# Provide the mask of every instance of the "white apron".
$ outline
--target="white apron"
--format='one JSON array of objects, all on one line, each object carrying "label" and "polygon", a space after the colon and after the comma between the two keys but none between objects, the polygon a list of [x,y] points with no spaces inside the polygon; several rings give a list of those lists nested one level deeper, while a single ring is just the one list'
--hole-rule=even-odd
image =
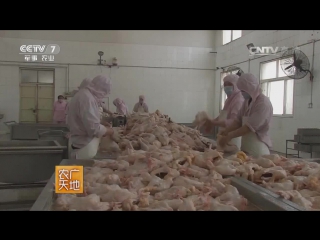
[{"label": "white apron", "polygon": [[80,159],[91,159],[95,157],[98,151],[99,146],[101,138],[98,138],[94,137],[86,146],[80,149],[76,149],[72,151],[71,158]]},{"label": "white apron", "polygon": [[[238,138],[233,138],[230,142],[237,146],[239,150],[241,146],[241,137],[236,137]],[[221,110],[220,114],[218,119],[222,121],[222,120],[226,120],[227,118],[227,116],[228,112],[224,110]],[[219,127],[219,128],[219,132],[223,130],[225,129],[221,127]]]},{"label": "white apron", "polygon": [[103,108],[101,107],[99,107],[100,119],[100,121],[103,117]]},{"label": "white apron", "polygon": [[138,109],[138,113],[144,113],[145,111],[143,107],[143,105],[142,107],[140,103]]},{"label": "white apron", "polygon": [[[259,140],[256,133],[249,131],[251,132],[243,136],[242,137],[241,146],[241,150],[247,153],[248,153],[248,155],[255,157],[259,157],[263,155],[270,155],[270,152],[268,147],[266,144]],[[246,124],[248,117],[242,117],[242,126],[244,126]]]}]

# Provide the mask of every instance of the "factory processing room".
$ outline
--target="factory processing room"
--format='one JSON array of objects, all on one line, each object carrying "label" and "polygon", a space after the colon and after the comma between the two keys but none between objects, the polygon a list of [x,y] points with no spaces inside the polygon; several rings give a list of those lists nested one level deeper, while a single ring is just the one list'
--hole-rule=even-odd
[{"label": "factory processing room", "polygon": [[[38,45],[22,45],[23,40],[32,37],[28,31],[19,31],[21,39],[14,38],[14,31],[4,31],[1,44],[15,44],[20,55],[12,60],[15,64],[1,64],[0,83],[6,81],[5,73],[13,78],[7,95],[0,92],[0,192],[0,211],[281,211],[318,211],[320,207],[320,160],[317,156],[320,148],[320,132],[312,104],[318,96],[309,95],[307,110],[300,106],[297,100],[301,97],[297,90],[313,83],[317,76],[313,74],[315,56],[319,53],[315,31],[249,30],[168,31],[168,42],[153,48],[152,37],[135,46],[128,38],[126,43],[110,43],[107,38],[99,45],[84,38],[81,45],[85,53],[96,49],[96,56],[81,58],[75,53],[77,48],[67,49],[63,33],[59,41],[50,41],[50,31],[43,31],[43,40],[34,40]],[[302,41],[294,46],[289,44],[274,52],[258,43],[262,36],[269,35],[271,46],[276,37],[297,38]],[[233,47],[238,53],[237,57],[221,57],[227,50],[226,46]],[[192,33],[198,45],[194,45],[194,41],[188,40],[177,43],[177,39]],[[17,102],[8,109],[4,103],[9,101]],[[156,35],[167,31],[151,31]],[[100,31],[111,34],[118,31]],[[303,42],[309,36],[313,41]]]}]

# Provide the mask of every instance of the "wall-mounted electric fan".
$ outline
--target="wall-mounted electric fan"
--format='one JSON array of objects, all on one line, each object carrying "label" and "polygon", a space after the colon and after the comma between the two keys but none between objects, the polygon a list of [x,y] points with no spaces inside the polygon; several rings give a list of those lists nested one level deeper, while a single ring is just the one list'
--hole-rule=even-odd
[{"label": "wall-mounted electric fan", "polygon": [[289,78],[296,79],[301,79],[305,77],[309,72],[310,74],[310,79],[312,82],[313,78],[313,73],[309,70],[310,68],[310,63],[307,56],[301,51],[297,49],[291,49],[284,52],[280,61],[280,64],[283,71]]},{"label": "wall-mounted electric fan", "polygon": [[235,66],[232,66],[228,68],[227,71],[228,72],[233,72],[238,70],[238,73],[237,71],[236,75],[241,76],[242,73],[244,73],[240,68]]}]

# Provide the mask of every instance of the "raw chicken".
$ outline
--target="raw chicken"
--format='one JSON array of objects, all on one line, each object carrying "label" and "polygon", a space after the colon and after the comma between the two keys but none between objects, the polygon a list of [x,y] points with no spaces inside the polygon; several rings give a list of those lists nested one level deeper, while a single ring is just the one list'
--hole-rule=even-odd
[{"label": "raw chicken", "polygon": [[235,175],[235,174],[237,170],[236,168],[231,165],[221,165],[214,167],[214,170],[223,176],[231,176]]},{"label": "raw chicken", "polygon": [[104,202],[122,202],[128,199],[136,199],[138,195],[131,192],[126,189],[113,189],[115,190],[111,190],[104,194],[100,195],[101,201]]},{"label": "raw chicken", "polygon": [[115,185],[99,184],[92,184],[92,183],[89,185],[84,187],[87,194],[95,194],[100,195],[108,193],[110,191],[116,190],[120,190],[121,189],[119,185]]},{"label": "raw chicken", "polygon": [[201,171],[191,168],[186,167],[182,167],[181,169],[180,167],[180,173],[184,174],[183,175],[199,178],[207,176],[209,173],[209,171],[207,170],[208,172]]},{"label": "raw chicken", "polygon": [[248,203],[247,199],[246,199],[242,196],[241,196],[236,188],[230,185],[226,186],[226,192],[220,196],[215,200],[217,200],[222,203],[232,205],[236,207],[237,209],[242,210],[246,209],[246,207]]},{"label": "raw chicken", "polygon": [[203,187],[204,185],[204,183],[202,182],[200,182],[193,180],[192,179],[181,176],[180,176],[176,178],[175,178],[173,182],[173,185],[176,186],[183,186],[187,188],[190,188],[194,186],[195,187],[199,189]]},{"label": "raw chicken", "polygon": [[283,182],[275,183],[267,183],[263,181],[263,185],[268,189],[275,192],[282,191],[286,191],[293,190],[294,188],[294,183],[292,181],[288,180],[284,180]]},{"label": "raw chicken", "polygon": [[151,175],[147,173],[143,173],[145,174],[142,174],[143,179],[148,181],[149,182],[148,184],[143,190],[153,193],[159,192],[170,188],[172,186],[173,182],[173,177],[170,176],[165,179],[162,179],[154,175]]},{"label": "raw chicken", "polygon": [[294,185],[294,189],[296,190],[300,190],[300,189],[304,188],[305,183],[304,185],[306,179],[308,178],[304,176],[290,176],[286,178],[286,180],[290,180],[293,181]]},{"label": "raw chicken", "polygon": [[302,196],[306,198],[311,197],[313,197],[320,196],[320,192],[308,190],[309,189],[301,189],[303,190],[299,190],[299,192]]},{"label": "raw chicken", "polygon": [[195,117],[195,120],[193,121],[193,125],[196,126],[197,129],[199,129],[204,125],[207,120],[209,120],[209,118],[208,114],[204,111],[200,112],[199,111]]},{"label": "raw chicken", "polygon": [[294,190],[290,191],[278,191],[277,194],[278,194],[282,197],[288,200],[290,200],[295,203],[307,209],[310,209],[312,207],[313,203],[308,200],[301,195],[298,191]]},{"label": "raw chicken", "polygon": [[118,132],[114,127],[114,132],[112,136],[110,136],[102,137],[100,142],[100,146],[99,146],[101,151],[105,151],[111,153],[120,153],[121,151],[117,142],[120,142],[120,137]]},{"label": "raw chicken", "polygon": [[[246,209],[247,201],[231,183],[230,177],[223,180],[223,176],[239,176],[280,194],[286,198],[311,210],[320,210],[320,164],[311,162],[285,158],[276,154],[253,158],[240,151],[229,157],[217,150],[217,142],[204,138],[198,130],[177,124],[169,116],[163,115],[158,111],[154,113],[134,114],[128,116],[126,126],[122,128],[114,128],[115,132],[111,139],[103,139],[100,150],[107,149],[112,153],[117,153],[117,160],[94,161],[93,167],[84,167],[84,194],[68,195],[59,195],[54,204],[56,210],[67,210],[142,211],[237,211]],[[206,114],[200,113],[196,118],[197,125],[201,126],[206,118]],[[227,147],[223,151],[228,152]]]},{"label": "raw chicken", "polygon": [[220,203],[216,200],[213,198],[209,196],[208,195],[205,199],[202,208],[203,206],[203,210],[210,211],[237,211],[239,210],[235,207],[231,205],[228,205]]},{"label": "raw chicken", "polygon": [[[314,197],[310,197],[306,198],[308,199],[307,201],[311,202],[313,210],[314,209],[320,209],[320,196],[316,196]],[[307,206],[306,208],[309,209],[307,208],[308,206],[309,208],[310,204],[307,204]]]},{"label": "raw chicken", "polygon": [[254,164],[255,163],[264,168],[268,168],[273,167],[276,165],[272,162],[273,161],[267,158],[260,157],[260,158],[254,160]]},{"label": "raw chicken", "polygon": [[183,198],[187,196],[187,195],[192,193],[193,192],[185,187],[181,186],[174,186],[166,190],[164,190],[155,194],[155,199],[158,200],[163,200],[167,199],[169,200],[177,198]]},{"label": "raw chicken", "polygon": [[184,198],[183,201],[183,203],[179,206],[178,211],[196,211],[196,209],[194,205],[192,200],[187,198]]},{"label": "raw chicken", "polygon": [[110,204],[106,202],[100,202],[100,198],[97,194],[92,194],[85,197],[77,197],[73,195],[61,195],[57,200],[55,203],[56,210],[69,210],[88,211],[107,211],[111,209]]}]

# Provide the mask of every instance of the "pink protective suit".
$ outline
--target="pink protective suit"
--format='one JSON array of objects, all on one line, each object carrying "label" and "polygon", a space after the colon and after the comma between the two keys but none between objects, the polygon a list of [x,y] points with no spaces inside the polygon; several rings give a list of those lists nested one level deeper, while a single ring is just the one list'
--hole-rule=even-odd
[{"label": "pink protective suit", "polygon": [[65,112],[67,106],[67,102],[66,101],[62,101],[62,102],[57,101],[54,103],[53,110],[54,110],[53,117],[53,121],[57,123],[65,123],[66,119]]},{"label": "pink protective suit", "polygon": [[[92,79],[88,78],[85,78],[81,83],[78,88],[79,90],[74,90],[72,94],[73,96],[81,89],[85,88],[87,86],[91,83]],[[66,116],[68,113],[68,102],[67,104],[65,114]]]},{"label": "pink protective suit", "polygon": [[[232,75],[227,75],[223,80],[224,82],[228,82],[232,84],[233,86],[233,91],[231,95],[226,99],[225,104],[223,110],[228,112],[227,113],[227,117],[225,121],[226,127],[229,127],[237,118],[238,113],[243,105],[244,99],[240,91],[237,86],[237,82],[239,78],[237,75],[231,74]],[[216,121],[219,117],[215,119]]]},{"label": "pink protective suit", "polygon": [[116,112],[123,115],[128,115],[128,111],[127,107],[125,103],[122,99],[118,98],[116,98],[113,102],[113,103],[116,107]]},{"label": "pink protective suit", "polygon": [[251,96],[252,100],[249,104],[249,100],[245,100],[243,105],[238,114],[237,121],[242,123],[242,117],[248,117],[246,125],[250,128],[251,131],[257,134],[258,139],[264,143],[270,148],[272,147],[271,139],[268,133],[273,113],[273,108],[269,98],[262,93],[258,79],[254,75],[247,73],[249,74],[242,74],[239,79],[237,83],[237,87],[242,91],[246,92]]},{"label": "pink protective suit", "polygon": [[111,84],[110,79],[104,76],[96,76],[92,81],[86,88],[80,89],[78,93],[72,98],[69,104],[68,119],[68,123],[70,130],[71,136],[71,140],[74,147],[78,148],[82,148],[86,146],[94,137],[100,137],[104,135],[107,130],[104,126],[100,124],[100,120],[99,103],[109,92],[110,94]]},{"label": "pink protective suit", "polygon": [[146,103],[144,102],[145,98],[145,96],[144,95],[140,95],[139,98],[139,102],[134,105],[133,112],[138,112],[140,107],[141,110],[142,108],[144,112],[148,113],[149,111],[148,112],[148,107]]}]

